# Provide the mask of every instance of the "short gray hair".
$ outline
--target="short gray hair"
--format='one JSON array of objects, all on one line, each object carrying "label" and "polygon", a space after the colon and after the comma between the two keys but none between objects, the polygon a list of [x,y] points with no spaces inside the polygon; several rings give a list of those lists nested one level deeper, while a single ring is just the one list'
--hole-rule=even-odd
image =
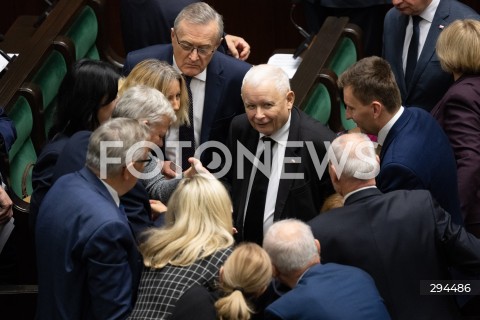
[{"label": "short gray hair", "polygon": [[174,29],[178,31],[179,25],[182,21],[186,21],[188,23],[196,25],[204,25],[208,24],[212,21],[215,21],[217,25],[218,31],[217,37],[218,41],[223,37],[224,29],[224,25],[222,16],[211,7],[211,6],[204,2],[197,2],[189,5],[184,8],[177,16],[174,22]]},{"label": "short gray hair", "polygon": [[162,93],[156,89],[142,85],[137,85],[126,90],[119,99],[115,108],[112,114],[112,118],[121,117],[139,120],[146,120],[151,123],[161,123],[166,120],[163,118],[167,117],[170,122],[176,121],[175,113],[170,103]]},{"label": "short gray hair", "polygon": [[380,166],[376,158],[375,147],[373,143],[367,135],[360,133],[351,133],[349,134],[344,134],[336,138],[332,143],[328,151],[328,157],[331,163],[333,163],[337,172],[337,178],[343,177],[348,178],[354,178],[360,180],[367,180],[375,178],[380,170]]},{"label": "short gray hair", "polygon": [[319,257],[319,253],[310,227],[305,223],[299,220],[293,219],[286,219],[274,223],[266,232],[263,242],[263,247],[267,252],[271,259],[274,266],[278,269],[280,273],[285,274],[301,270],[309,265],[313,258]]},{"label": "short gray hair", "polygon": [[[134,119],[120,118],[110,120],[103,124],[94,131],[91,136],[89,142],[86,161],[86,166],[96,173],[100,174],[102,164],[106,165],[106,169],[107,176],[117,176],[126,164],[126,156],[129,149],[136,143],[146,141],[150,136],[148,127]],[[139,160],[145,152],[145,148],[139,148],[134,152],[132,160]],[[101,142],[121,142],[121,146],[115,147],[106,147]],[[117,163],[109,162],[107,166],[106,158],[119,158],[121,162]]]},{"label": "short gray hair", "polygon": [[290,85],[290,81],[287,74],[280,68],[276,66],[265,64],[262,64],[251,67],[245,75],[243,79],[242,86],[242,94],[243,92],[244,86],[248,85],[251,86],[256,87],[266,82],[274,83],[276,89],[280,92],[285,94],[291,90]]}]

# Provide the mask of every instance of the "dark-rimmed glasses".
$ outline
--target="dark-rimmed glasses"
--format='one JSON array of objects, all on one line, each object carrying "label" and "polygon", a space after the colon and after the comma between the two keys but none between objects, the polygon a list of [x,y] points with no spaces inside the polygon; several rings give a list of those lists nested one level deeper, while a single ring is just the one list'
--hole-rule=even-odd
[{"label": "dark-rimmed glasses", "polygon": [[175,30],[174,29],[174,34],[178,44],[182,49],[183,50],[190,53],[194,51],[192,50],[197,50],[197,54],[200,56],[204,57],[208,57],[209,56],[215,52],[215,49],[208,45],[209,46],[201,46],[197,47],[187,42],[181,41],[179,41],[178,37]]}]

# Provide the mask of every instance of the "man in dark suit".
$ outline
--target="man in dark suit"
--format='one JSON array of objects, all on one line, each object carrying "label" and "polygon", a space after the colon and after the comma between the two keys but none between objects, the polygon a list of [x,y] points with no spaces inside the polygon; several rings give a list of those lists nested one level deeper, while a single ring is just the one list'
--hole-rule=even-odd
[{"label": "man in dark suit", "polygon": [[453,297],[454,291],[449,295],[430,295],[431,284],[450,279],[448,268],[453,266],[465,272],[480,274],[480,240],[466,232],[464,228],[453,223],[448,213],[437,204],[428,191],[420,190],[409,191],[401,190],[383,193],[375,187],[375,176],[379,170],[378,158],[375,154],[374,145],[365,134],[345,134],[334,140],[328,152],[330,177],[335,188],[345,199],[344,207],[338,208],[320,215],[309,222],[315,236],[322,245],[322,258],[324,262],[332,262],[359,267],[369,273],[374,279],[381,296],[385,299],[386,305],[393,319],[407,320],[414,319],[459,319],[459,310]]},{"label": "man in dark suit", "polygon": [[[196,0],[121,0],[120,3],[121,24],[124,48],[126,52],[132,51],[158,44],[164,44],[171,43],[171,29],[174,24],[174,19],[183,8],[193,3],[200,2]],[[238,58],[244,61],[249,58],[250,50],[250,45],[242,38],[237,36],[225,34],[219,50],[224,53],[229,52],[233,57]]]},{"label": "man in dark suit", "polygon": [[380,158],[381,169],[377,179],[377,186],[383,192],[402,189],[410,190],[417,189],[425,189],[430,191],[432,195],[447,212],[451,213],[454,223],[463,224],[460,206],[457,183],[457,175],[455,158],[447,137],[440,126],[430,114],[419,108],[402,108],[399,90],[389,64],[380,57],[369,57],[359,61],[342,74],[339,79],[339,85],[343,90],[347,118],[354,120],[363,133],[372,134],[378,136],[378,143],[381,149]]},{"label": "man in dark suit", "polygon": [[[417,106],[430,111],[441,98],[453,82],[453,76],[442,70],[435,51],[435,46],[437,39],[443,28],[455,20],[467,18],[480,19],[479,15],[471,8],[455,0],[412,0],[408,1],[398,0],[393,0],[394,7],[387,14],[384,21],[383,56],[391,65],[401,92],[402,101],[405,106]],[[405,79],[405,71],[407,67],[407,58],[413,31],[413,19],[413,17],[420,16],[417,59],[409,84]]]},{"label": "man in dark suit", "polygon": [[[120,206],[119,198],[134,186],[137,180],[134,170],[142,171],[148,155],[146,147],[137,148],[131,158],[127,160],[129,149],[140,141],[146,141],[149,136],[149,129],[135,120],[119,118],[109,121],[95,130],[91,137],[87,154],[86,167],[79,171],[64,176],[57,180],[46,195],[39,209],[35,233],[37,255],[39,290],[37,309],[37,319],[123,319],[127,317],[132,308],[140,274],[141,263],[134,236],[124,211]],[[120,142],[121,146],[112,146],[111,142]]]},{"label": "man in dark suit", "polygon": [[309,226],[303,222],[293,219],[288,219],[274,223],[268,230],[263,241],[263,247],[269,255],[272,261],[274,278],[291,289],[271,304],[265,310],[265,319],[295,320],[300,319],[345,319],[368,320],[386,320],[390,319],[388,312],[371,276],[359,268],[334,263],[320,264],[320,242],[315,239]]},{"label": "man in dark suit", "polygon": [[[238,240],[252,241],[261,244],[264,232],[274,221],[291,217],[306,221],[318,214],[325,198],[333,192],[327,175],[321,164],[326,152],[325,143],[332,141],[335,135],[332,131],[293,106],[294,102],[294,93],[290,88],[288,76],[280,68],[269,65],[258,65],[249,70],[243,81],[242,96],[245,106],[246,114],[238,116],[232,121],[229,138],[229,148],[232,154],[232,165],[228,176],[231,187],[235,226],[238,231]],[[261,183],[253,183],[259,173],[268,175],[269,179]],[[273,150],[266,149],[264,161],[253,161],[261,159],[264,148],[273,146]],[[267,141],[266,137],[272,141]]]},{"label": "man in dark suit", "polygon": [[[165,146],[167,158],[180,164],[182,159],[180,151],[185,154],[189,148],[178,148],[178,142],[185,141],[196,148],[208,141],[217,141],[225,144],[228,133],[228,128],[233,117],[244,112],[243,105],[240,94],[241,81],[251,65],[215,51],[220,44],[223,33],[223,22],[221,16],[205,2],[199,2],[190,5],[183,9],[177,17],[171,32],[172,44],[164,45],[156,45],[129,53],[124,66],[124,74],[128,74],[137,63],[148,58],[154,58],[166,61],[171,64],[188,78],[191,78],[190,86],[193,103],[193,113],[190,118],[193,124],[194,138],[182,138],[182,130],[187,128],[171,128],[166,138]],[[209,170],[219,169],[217,163],[212,162],[213,148],[208,148],[200,158]],[[188,163],[184,160],[183,171]],[[166,174],[171,175],[167,169]]]}]

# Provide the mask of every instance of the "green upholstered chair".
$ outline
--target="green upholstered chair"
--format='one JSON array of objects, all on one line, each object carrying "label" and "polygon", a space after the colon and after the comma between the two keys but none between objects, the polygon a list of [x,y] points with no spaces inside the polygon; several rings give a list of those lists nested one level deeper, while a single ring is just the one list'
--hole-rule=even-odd
[{"label": "green upholstered chair", "polygon": [[330,127],[334,131],[338,131],[342,130],[340,119],[339,106],[340,105],[337,83],[336,84],[337,78],[335,73],[328,69],[322,69],[316,78],[313,88],[309,94],[305,103],[303,104],[302,109],[308,114],[320,122]]},{"label": "green upholstered chair", "polygon": [[49,131],[53,124],[54,112],[55,114],[56,97],[61,83],[67,71],[67,64],[63,55],[58,50],[52,50],[30,81],[39,86],[42,94],[42,106],[38,107],[41,114],[43,114],[45,132],[45,136],[47,136]]},{"label": "green upholstered chair", "polygon": [[83,7],[75,20],[65,33],[66,36],[71,39],[75,46],[76,60],[79,60],[83,58],[88,58],[96,60],[100,60],[100,56],[96,44],[98,33],[98,21],[95,12],[89,5]]},{"label": "green upholstered chair", "polygon": [[323,124],[327,125],[330,117],[331,109],[331,103],[329,94],[328,90],[324,84],[318,82],[315,86],[311,95],[307,101],[304,111],[309,115]]},{"label": "green upholstered chair", "polygon": [[[363,57],[362,38],[362,32],[360,28],[353,24],[348,24],[344,29],[343,36],[338,45],[328,65],[328,67],[332,70],[339,76],[357,61]],[[341,123],[345,130],[349,130],[357,126],[353,120],[347,120],[345,114],[345,107],[343,101],[340,101],[339,108]]]},{"label": "green upholstered chair", "polygon": [[23,199],[32,194],[31,175],[33,166],[36,162],[37,156],[31,137],[33,122],[32,110],[26,98],[20,95],[17,100],[8,113],[8,115],[15,125],[17,132],[17,138],[15,142],[12,146],[9,152],[9,174],[10,186],[15,194],[20,198]]}]

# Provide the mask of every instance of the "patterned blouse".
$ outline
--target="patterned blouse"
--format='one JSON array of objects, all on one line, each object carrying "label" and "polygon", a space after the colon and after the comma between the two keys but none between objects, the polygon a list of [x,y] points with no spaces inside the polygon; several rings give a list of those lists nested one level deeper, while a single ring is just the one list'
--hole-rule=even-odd
[{"label": "patterned blouse", "polygon": [[215,282],[218,278],[219,270],[233,250],[230,246],[229,248],[217,251],[209,257],[198,260],[191,265],[183,267],[168,265],[160,269],[144,268],[139,285],[137,301],[131,315],[128,319],[140,319],[144,320],[153,319],[168,319],[171,315],[175,307],[177,302],[184,292],[196,284],[202,285],[208,287],[213,287]]}]

